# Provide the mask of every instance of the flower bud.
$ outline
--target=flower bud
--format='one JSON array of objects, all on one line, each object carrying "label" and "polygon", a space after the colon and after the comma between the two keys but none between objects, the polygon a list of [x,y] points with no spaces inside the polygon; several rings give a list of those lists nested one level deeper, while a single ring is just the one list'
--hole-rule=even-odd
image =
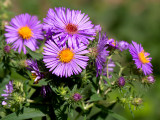
[{"label": "flower bud", "polygon": [[125,41],[122,41],[118,42],[118,47],[121,51],[126,50],[128,49],[129,43]]},{"label": "flower bud", "polygon": [[97,49],[98,48],[89,48],[89,56],[94,59],[95,59],[98,54]]},{"label": "flower bud", "polygon": [[146,75],[143,79],[142,77],[142,83],[144,83],[153,84],[155,81],[154,77],[151,75],[147,76]]},{"label": "flower bud", "polygon": [[155,81],[154,77],[151,75],[147,77],[147,79],[148,83],[149,83],[153,84]]},{"label": "flower bud", "polygon": [[120,77],[118,80],[118,83],[119,87],[123,87],[125,85],[125,81],[124,77]]},{"label": "flower bud", "polygon": [[23,83],[18,81],[14,81],[14,85],[15,89],[20,90],[18,91],[23,92],[24,91],[23,88]]},{"label": "flower bud", "polygon": [[9,53],[11,49],[12,48],[8,45],[7,44],[4,48],[4,52]]},{"label": "flower bud", "polygon": [[75,93],[73,96],[74,101],[79,101],[83,98],[82,97],[79,93]]},{"label": "flower bud", "polygon": [[23,67],[27,67],[28,66],[27,61],[28,60],[21,60],[19,63],[20,66]]},{"label": "flower bud", "polygon": [[1,27],[1,29],[5,29],[5,26],[10,24],[9,23],[9,22],[5,20],[3,20],[1,24],[2,24]]},{"label": "flower bud", "polygon": [[133,105],[138,106],[142,104],[143,100],[140,98],[134,98],[132,102]]}]

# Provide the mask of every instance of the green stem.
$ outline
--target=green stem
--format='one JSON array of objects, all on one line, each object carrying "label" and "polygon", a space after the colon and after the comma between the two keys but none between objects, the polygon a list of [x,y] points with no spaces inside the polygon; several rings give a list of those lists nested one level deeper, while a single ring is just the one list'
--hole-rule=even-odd
[{"label": "green stem", "polygon": [[109,80],[109,78],[108,65],[110,60],[112,56],[112,55],[108,57],[107,62],[107,77]]},{"label": "green stem", "polygon": [[121,76],[122,72],[124,69],[125,68],[121,67],[119,72],[119,76]]},{"label": "green stem", "polygon": [[34,100],[28,99],[27,98],[27,102],[32,103],[36,103]]},{"label": "green stem", "polygon": [[95,104],[93,103],[85,105],[83,101],[82,103],[83,109],[86,110],[90,108]]}]

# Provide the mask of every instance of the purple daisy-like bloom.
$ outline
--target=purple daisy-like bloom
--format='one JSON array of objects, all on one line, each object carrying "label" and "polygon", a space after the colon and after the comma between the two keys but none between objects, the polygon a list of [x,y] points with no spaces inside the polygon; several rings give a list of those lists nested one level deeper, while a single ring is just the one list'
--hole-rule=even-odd
[{"label": "purple daisy-like bloom", "polygon": [[61,47],[55,44],[53,41],[49,40],[50,41],[47,41],[45,45],[47,47],[44,47],[44,51],[43,56],[44,54],[44,58],[43,60],[47,68],[50,68],[49,72],[50,71],[52,71],[52,74],[56,74],[58,76],[63,76],[68,77],[74,74],[80,74],[78,73],[82,72],[82,68],[85,69],[87,65],[87,61],[89,60],[88,56],[85,56],[83,55],[89,52],[88,50],[84,50],[88,47],[86,46],[81,46],[78,48],[74,48]]},{"label": "purple daisy-like bloom", "polygon": [[152,64],[150,62],[152,58],[147,57],[150,55],[150,54],[144,51],[143,46],[142,48],[141,44],[137,44],[136,42],[132,41],[132,44],[129,45],[129,51],[133,58],[133,61],[134,59],[136,65],[138,69],[142,69],[142,71],[143,71],[145,75],[147,75],[151,74],[153,70],[152,68]]},{"label": "purple daisy-like bloom", "polygon": [[31,71],[33,79],[34,79],[34,84],[36,84],[40,81],[38,80],[41,80],[44,76],[40,71],[38,67],[37,61],[35,59],[35,61],[31,59],[32,60],[27,60],[27,65],[28,65],[27,69]]},{"label": "purple daisy-like bloom", "polygon": [[60,8],[55,8],[55,12],[53,9],[49,9],[48,13],[46,18],[44,18],[44,27],[42,27],[46,30],[49,29],[53,32],[55,33],[52,37],[53,40],[56,40],[56,38],[61,38],[55,42],[59,44],[57,45],[65,45],[68,40],[68,46],[74,48],[75,46],[79,46],[82,43],[86,45],[87,44],[89,44],[89,41],[87,40],[93,40],[95,35],[96,35],[96,31],[93,24],[92,25],[90,20],[89,22],[89,17],[83,13],[80,12],[82,11],[76,10],[71,10],[67,8],[67,9],[59,7]]},{"label": "purple daisy-like bloom", "polygon": [[[6,92],[4,93],[6,94],[1,94],[1,96],[3,96],[5,100],[7,100],[9,96],[11,96],[12,91],[13,93],[13,81],[8,81],[10,82],[6,85],[6,89],[2,91]],[[2,101],[2,105],[6,105],[8,103],[5,101]]]},{"label": "purple daisy-like bloom", "polygon": [[107,39],[106,34],[103,33],[101,38],[101,33],[99,33],[99,38],[97,46],[97,52],[96,61],[96,65],[97,75],[95,76],[101,75],[102,71],[103,68],[106,61],[106,58],[109,54],[108,55],[109,51],[105,50],[108,48],[106,46],[108,38]]},{"label": "purple daisy-like bloom", "polygon": [[118,48],[122,51],[127,50],[129,46],[129,43],[125,41],[122,41],[118,42]]},{"label": "purple daisy-like bloom", "polygon": [[26,54],[27,50],[26,51],[26,46],[32,50],[33,51],[34,51],[39,48],[38,46],[40,43],[36,40],[41,40],[43,39],[42,32],[42,25],[36,16],[32,16],[27,13],[26,14],[22,14],[17,16],[16,15],[14,19],[13,17],[10,23],[10,26],[5,26],[6,29],[4,30],[8,33],[5,33],[6,40],[7,44],[12,44],[12,48],[16,51],[17,49],[19,53],[23,50],[24,54]]}]

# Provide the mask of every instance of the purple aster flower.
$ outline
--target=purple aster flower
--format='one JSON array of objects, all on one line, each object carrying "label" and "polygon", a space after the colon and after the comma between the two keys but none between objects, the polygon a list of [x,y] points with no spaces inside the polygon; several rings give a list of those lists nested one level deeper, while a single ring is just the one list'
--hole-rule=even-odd
[{"label": "purple aster flower", "polygon": [[26,68],[30,70],[32,74],[32,78],[34,79],[34,84],[38,84],[39,80],[41,80],[44,76],[40,71],[38,67],[37,61],[35,59],[35,61],[31,59],[32,60],[27,60],[27,65],[29,66]]},{"label": "purple aster flower", "polygon": [[118,47],[118,42],[116,41],[114,40],[116,39],[110,38],[107,40],[107,45],[110,47],[117,49]]},{"label": "purple aster flower", "polygon": [[[107,77],[111,78],[113,76],[109,74],[111,72],[113,72],[115,65],[113,61],[112,60],[111,58],[108,62],[108,71],[109,76]],[[107,65],[106,63],[103,71],[103,75],[107,76]]]},{"label": "purple aster flower", "polygon": [[152,69],[152,64],[150,62],[152,58],[147,57],[150,55],[150,54],[144,51],[143,46],[142,48],[141,44],[137,44],[136,42],[132,41],[132,44],[129,45],[129,51],[133,58],[133,61],[134,59],[136,65],[138,69],[142,69],[142,71],[143,71],[145,75],[147,75],[151,74],[153,70]]},{"label": "purple aster flower", "polygon": [[109,54],[108,55],[109,51],[105,50],[108,48],[106,46],[108,38],[107,40],[106,36],[107,35],[103,33],[101,38],[101,33],[99,33],[99,38],[97,46],[97,52],[96,61],[96,65],[97,75],[96,75],[97,77],[99,73],[100,76],[102,72],[102,70],[106,61],[106,58]]},{"label": "purple aster flower", "polygon": [[73,96],[74,101],[79,101],[83,98],[82,97],[79,93],[75,93]]},{"label": "purple aster flower", "polygon": [[[55,33],[51,31],[51,29],[48,29],[46,30],[43,28],[43,31],[46,31],[46,33],[44,35],[45,38],[46,38],[46,41],[52,39],[52,36]],[[44,27],[44,26],[43,26]]]},{"label": "purple aster flower", "polygon": [[53,41],[50,40],[46,42],[44,50],[44,58],[43,60],[47,67],[51,69],[48,71],[52,71],[52,74],[56,74],[58,76],[63,76],[68,77],[74,74],[78,74],[78,73],[82,72],[82,68],[85,69],[87,65],[87,61],[89,60],[88,56],[86,56],[82,55],[85,54],[89,52],[88,50],[84,50],[88,47],[86,46],[81,46],[78,48],[73,49],[73,48],[62,47],[58,47]]},{"label": "purple aster flower", "polygon": [[[6,92],[4,93],[6,94],[1,94],[1,96],[3,96],[5,100],[9,99],[7,98],[10,97],[12,92],[13,92],[13,81],[8,81],[10,82],[6,85],[6,89],[2,91]],[[3,100],[2,105],[5,105],[8,104],[4,101]]]},{"label": "purple aster flower", "polygon": [[44,18],[44,26],[43,28],[47,30],[48,29],[49,29],[56,34],[53,34],[52,39],[56,40],[56,38],[61,38],[55,42],[59,44],[57,45],[65,45],[68,40],[68,46],[74,48],[75,46],[79,46],[80,44],[81,43],[86,44],[84,45],[89,44],[89,41],[87,40],[93,40],[95,35],[96,35],[96,31],[93,24],[92,25],[90,20],[89,22],[89,17],[83,13],[80,12],[82,11],[76,10],[72,10],[59,7],[60,8],[55,8],[55,12],[53,9],[49,9],[48,13],[46,18]]},{"label": "purple aster flower", "polygon": [[118,83],[119,87],[123,87],[125,85],[125,81],[124,77],[120,77],[118,80]]},{"label": "purple aster flower", "polygon": [[151,75],[147,77],[148,84],[149,83],[154,83],[155,81],[154,77]]},{"label": "purple aster flower", "polygon": [[7,44],[4,48],[4,51],[7,53],[9,53],[11,49],[12,48],[8,45]]},{"label": "purple aster flower", "polygon": [[129,45],[129,43],[125,41],[121,41],[119,42],[118,43],[118,47],[121,51],[126,50],[128,49]]},{"label": "purple aster flower", "polygon": [[11,43],[13,47],[11,47],[15,50],[18,50],[19,54],[23,49],[24,54],[26,54],[26,46],[32,50],[32,51],[36,51],[34,50],[38,49],[38,45],[41,44],[36,40],[42,40],[43,38],[42,33],[42,29],[41,31],[42,26],[38,20],[39,19],[35,16],[32,16],[26,13],[27,14],[22,14],[17,16],[16,15],[14,19],[13,17],[10,23],[10,26],[4,26],[6,27],[5,31],[7,32],[5,35],[7,44],[9,44]]}]

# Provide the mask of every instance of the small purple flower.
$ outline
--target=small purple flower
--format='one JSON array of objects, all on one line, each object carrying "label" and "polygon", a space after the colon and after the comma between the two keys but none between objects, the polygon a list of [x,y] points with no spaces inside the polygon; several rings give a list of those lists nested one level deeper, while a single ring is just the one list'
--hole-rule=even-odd
[{"label": "small purple flower", "polygon": [[118,48],[122,51],[127,50],[129,46],[129,43],[125,41],[122,41],[118,42]]},{"label": "small purple flower", "polygon": [[124,77],[120,77],[118,80],[118,83],[119,87],[123,87],[125,85],[125,81]]},{"label": "small purple flower", "polygon": [[32,16],[27,13],[26,14],[22,14],[17,16],[16,15],[14,19],[13,17],[10,23],[10,26],[5,26],[6,29],[4,30],[8,33],[5,33],[6,40],[7,44],[9,44],[11,43],[13,47],[11,47],[15,50],[18,50],[19,54],[23,49],[24,55],[27,52],[26,47],[30,48],[33,52],[34,51],[39,48],[38,46],[40,43],[36,40],[43,40],[42,31],[42,26],[38,20],[39,19],[35,16]]},{"label": "small purple flower", "polygon": [[109,51],[107,51],[107,47],[106,46],[108,38],[107,39],[106,34],[103,33],[101,38],[101,33],[99,33],[99,38],[97,46],[97,52],[96,61],[96,65],[97,75],[96,76],[103,74],[102,73],[102,71],[106,61],[106,57],[109,55]]},{"label": "small purple flower", "polygon": [[[93,24],[92,25],[90,20],[89,22],[89,17],[80,11],[78,10],[74,10],[66,9],[62,7],[58,7],[60,8],[55,8],[55,10],[51,9],[49,9],[48,13],[46,18],[44,18],[44,28],[48,34],[47,30],[48,32],[49,28],[55,34],[52,34],[52,40],[58,44],[59,45],[65,45],[67,41],[68,42],[68,46],[74,48],[77,46],[79,47],[81,43],[82,43],[86,45],[90,43],[89,42],[88,40],[93,40],[95,35],[96,35],[96,31]],[[59,40],[56,38],[60,38]],[[54,41],[57,40],[59,41]]]},{"label": "small purple flower", "polygon": [[8,45],[7,44],[4,48],[4,51],[7,53],[9,53],[11,49],[12,48]]},{"label": "small purple flower", "polygon": [[147,79],[148,83],[149,83],[153,84],[155,81],[154,77],[151,75],[147,77]]},{"label": "small purple flower", "polygon": [[150,54],[144,51],[143,46],[142,48],[141,44],[137,44],[136,42],[132,41],[132,44],[129,45],[129,51],[133,58],[133,61],[134,59],[136,65],[138,69],[142,69],[142,71],[143,71],[145,75],[149,75],[151,74],[153,70],[152,68],[152,64],[150,62],[152,58],[148,57]]},{"label": "small purple flower", "polygon": [[7,105],[7,102],[3,101],[2,100],[2,105]]},{"label": "small purple flower", "polygon": [[47,47],[44,47],[44,51],[43,56],[44,54],[44,58],[43,60],[47,68],[51,68],[50,69],[49,71],[52,71],[52,74],[56,74],[56,75],[61,77],[66,76],[64,77],[69,77],[74,74],[78,74],[82,72],[82,69],[85,69],[87,65],[87,61],[89,60],[88,56],[84,56],[90,51],[86,50],[87,46],[81,46],[78,48],[72,49],[74,48],[61,47],[54,43],[54,42],[50,40],[48,41],[47,41],[45,45]]},{"label": "small purple flower", "polygon": [[79,101],[83,98],[82,97],[79,93],[75,93],[73,96],[74,101]]},{"label": "small purple flower", "polygon": [[[5,100],[9,99],[7,98],[10,97],[12,92],[13,92],[13,81],[8,81],[10,82],[6,85],[6,89],[2,91],[6,92],[4,93],[6,94],[1,94],[1,96],[3,96]],[[2,105],[5,105],[8,104],[4,101],[3,100]]]},{"label": "small purple flower", "polygon": [[31,59],[32,60],[27,60],[27,65],[28,65],[27,69],[31,71],[33,79],[34,79],[34,84],[38,84],[39,80],[41,80],[44,76],[40,71],[38,67],[37,61],[35,59],[35,61]]},{"label": "small purple flower", "polygon": [[112,48],[117,49],[118,47],[118,42],[116,41],[114,40],[116,39],[110,38],[107,40],[107,45]]},{"label": "small purple flower", "polygon": [[44,99],[47,95],[47,94],[51,93],[52,90],[51,89],[49,85],[43,85],[41,88],[41,94],[43,97]]}]

